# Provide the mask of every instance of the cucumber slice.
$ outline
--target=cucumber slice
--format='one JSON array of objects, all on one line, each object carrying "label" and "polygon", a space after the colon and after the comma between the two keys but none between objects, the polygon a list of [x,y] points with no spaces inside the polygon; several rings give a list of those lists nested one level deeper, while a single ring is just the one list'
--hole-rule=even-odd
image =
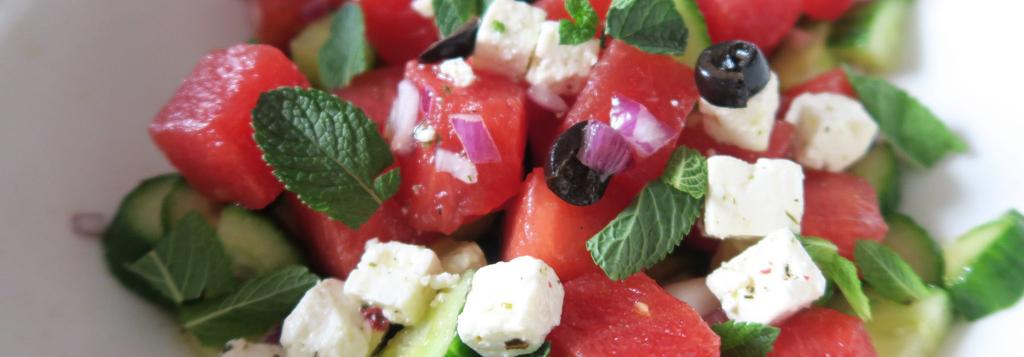
[{"label": "cucumber slice", "polygon": [[839,58],[869,71],[880,72],[891,70],[899,63],[904,41],[905,25],[910,14],[913,0],[876,0],[859,4],[848,12],[836,23],[834,31],[829,41],[831,49]]},{"label": "cucumber slice", "polygon": [[926,284],[941,285],[944,266],[944,262],[941,250],[936,241],[920,226],[911,218],[902,214],[897,213],[887,216],[886,220],[889,227],[889,231],[883,244],[892,249],[901,256],[922,279]]},{"label": "cucumber slice", "polygon": [[190,212],[194,211],[202,215],[211,225],[216,226],[220,210],[220,205],[213,202],[203,196],[198,192],[194,190],[186,183],[184,179],[179,179],[167,194],[162,203],[162,211],[161,215],[162,219],[163,231],[166,232],[181,218]]},{"label": "cucumber slice", "polygon": [[471,286],[474,271],[468,271],[462,275],[458,283],[450,289],[439,292],[439,297],[434,298],[440,302],[428,312],[422,322],[416,326],[404,328],[390,340],[379,356],[384,357],[440,357],[445,356],[454,338],[457,339],[456,327],[458,315],[460,314]]},{"label": "cucumber slice", "polygon": [[908,306],[885,299],[872,299],[872,320],[865,322],[865,327],[869,334],[879,356],[898,357],[932,356],[937,353],[951,327],[954,317],[952,304],[948,294],[940,288],[932,287],[928,295]]},{"label": "cucumber slice", "polygon": [[945,283],[952,297],[956,309],[969,320],[976,320],[1013,305],[1024,295],[1024,217],[1017,210],[1012,210],[997,219],[975,228],[958,238],[956,242],[945,250],[946,265],[945,276]]},{"label": "cucumber slice", "polygon": [[828,49],[826,43],[831,30],[831,24],[827,22],[809,22],[803,24],[782,42],[771,59],[771,66],[779,77],[781,90],[785,90],[814,78],[821,74],[838,66],[838,62],[834,56]]},{"label": "cucumber slice", "polygon": [[884,215],[898,210],[901,200],[901,173],[896,154],[892,147],[887,143],[879,143],[874,146],[864,157],[848,170],[849,173],[867,180],[875,189],[879,199],[879,205]]},{"label": "cucumber slice", "polygon": [[332,16],[328,15],[323,17],[308,25],[296,37],[292,39],[289,45],[293,60],[301,72],[305,74],[311,83],[318,87],[323,87],[319,74],[319,63],[318,59],[320,50],[330,37],[331,20]]},{"label": "cucumber slice", "polygon": [[268,218],[236,206],[228,206],[221,213],[217,228],[217,234],[223,244],[226,253],[231,260],[232,269],[236,277],[245,278],[264,274],[281,267],[296,264],[301,264],[302,260],[299,252],[290,243],[283,232]]},{"label": "cucumber slice", "polygon": [[687,43],[686,49],[682,55],[674,57],[679,61],[688,65],[694,67],[701,52],[712,44],[704,18],[695,0],[674,0],[675,7],[682,17],[685,24],[688,30]]}]

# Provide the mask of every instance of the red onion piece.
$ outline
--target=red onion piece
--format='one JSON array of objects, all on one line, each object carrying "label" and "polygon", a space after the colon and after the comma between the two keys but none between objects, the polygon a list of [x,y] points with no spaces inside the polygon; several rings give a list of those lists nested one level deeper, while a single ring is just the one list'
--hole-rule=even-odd
[{"label": "red onion piece", "polygon": [[586,166],[606,176],[615,174],[625,169],[631,161],[632,156],[629,145],[619,133],[603,122],[592,120],[584,129],[583,143],[576,157]]},{"label": "red onion piece", "polygon": [[480,115],[470,114],[452,114],[449,118],[456,134],[462,143],[466,153],[470,160],[475,164],[479,164],[492,163],[501,161],[501,156],[492,137]]},{"label": "red onion piece", "polygon": [[668,293],[691,306],[697,313],[703,316],[708,315],[721,308],[719,300],[713,294],[706,285],[706,278],[696,278],[673,283],[664,287]]},{"label": "red onion piece", "polygon": [[568,110],[568,106],[562,97],[548,88],[543,86],[533,85],[527,91],[528,96],[534,103],[547,110],[556,113],[562,113]]},{"label": "red onion piece", "polygon": [[642,158],[649,156],[671,141],[673,137],[672,133],[659,122],[642,104],[623,96],[613,95],[610,116],[611,127],[618,131],[632,146]]},{"label": "red onion piece", "polygon": [[473,184],[477,182],[478,178],[478,173],[475,165],[463,155],[439,148],[435,151],[434,161],[435,159],[435,171],[448,173],[457,179],[468,184]]},{"label": "red onion piece", "polygon": [[103,214],[91,212],[79,212],[73,214],[71,218],[71,225],[73,233],[79,236],[88,237],[97,237],[103,234],[107,224],[107,219]]},{"label": "red onion piece", "polygon": [[411,82],[407,80],[403,80],[398,83],[396,99],[394,101],[388,118],[386,130],[386,135],[390,141],[390,146],[393,151],[399,154],[407,154],[415,148],[412,135],[416,123],[420,113],[421,101],[420,93],[416,86]]}]

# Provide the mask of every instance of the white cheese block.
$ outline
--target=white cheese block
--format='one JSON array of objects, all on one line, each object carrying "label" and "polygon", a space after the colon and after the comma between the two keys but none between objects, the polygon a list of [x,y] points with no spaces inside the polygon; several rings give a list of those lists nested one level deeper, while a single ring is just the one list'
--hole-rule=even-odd
[{"label": "white cheese block", "polygon": [[764,151],[768,149],[771,135],[780,101],[778,77],[772,72],[768,83],[762,90],[748,100],[746,108],[738,108],[718,107],[701,98],[699,102],[699,110],[704,116],[703,127],[708,135],[720,142],[753,151]]},{"label": "white cheese block", "polygon": [[796,126],[795,152],[797,161],[806,167],[837,172],[843,171],[866,154],[874,140],[878,131],[878,126],[859,102],[846,96],[830,93],[805,93],[795,98],[785,117],[786,121]]},{"label": "white cheese block", "polygon": [[592,67],[597,63],[600,46],[598,39],[592,39],[578,45],[560,45],[559,23],[555,21],[546,21],[541,25],[539,38],[526,76],[527,81],[533,85],[547,88],[560,95],[573,95],[578,94],[585,84],[588,75]]},{"label": "white cheese block", "polygon": [[448,81],[457,87],[466,87],[472,84],[476,78],[472,68],[463,58],[459,57],[460,58],[449,59],[442,62],[438,65],[438,69],[440,77]]},{"label": "white cheese block", "polygon": [[782,159],[759,159],[754,165],[729,156],[713,156],[707,159],[709,184],[705,204],[705,211],[703,228],[706,235],[720,239],[733,238],[760,238],[783,227],[799,234],[804,208],[803,185],[804,176],[802,169],[799,165],[791,161]]},{"label": "white cheese block", "polygon": [[325,279],[308,291],[285,320],[283,325],[280,340],[290,357],[360,357],[369,355],[379,342],[372,329],[362,316],[359,302],[343,293],[344,282],[336,279]]},{"label": "white cheese block", "polygon": [[481,20],[478,32],[472,61],[474,67],[505,75],[513,79],[521,79],[526,73],[531,56],[537,43],[541,25],[546,17],[546,12],[525,2],[521,2],[513,0],[494,0],[487,9]]},{"label": "white cheese block", "polygon": [[432,0],[411,0],[410,6],[416,13],[425,18],[433,18],[435,14],[434,15],[434,10]]},{"label": "white cheese block", "polygon": [[367,242],[365,251],[355,270],[350,273],[344,288],[345,293],[352,296],[369,305],[380,307],[388,321],[408,326],[415,325],[423,316],[437,291],[430,286],[434,276],[442,272],[440,261],[433,251],[425,247],[395,242],[382,243],[374,239]]}]

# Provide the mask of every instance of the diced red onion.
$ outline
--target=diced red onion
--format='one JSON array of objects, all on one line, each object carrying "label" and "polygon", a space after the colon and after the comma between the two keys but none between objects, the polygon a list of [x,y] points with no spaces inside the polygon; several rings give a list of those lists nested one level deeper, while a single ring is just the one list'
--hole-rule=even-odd
[{"label": "diced red onion", "polygon": [[532,85],[527,92],[529,98],[535,103],[545,109],[555,113],[562,113],[568,111],[568,105],[561,96],[544,86]]},{"label": "diced red onion", "polygon": [[629,145],[619,133],[603,122],[593,120],[584,128],[583,143],[576,157],[586,166],[606,176],[615,174],[625,169],[631,161],[632,155]]},{"label": "diced red onion", "polygon": [[437,148],[434,158],[435,162],[435,171],[447,173],[467,184],[473,184],[477,182],[478,178],[478,173],[475,165],[466,157],[457,153],[443,149]]},{"label": "diced red onion", "polygon": [[642,158],[649,156],[671,141],[673,136],[643,105],[631,99],[613,94],[610,115],[611,127],[617,130]]},{"label": "diced red onion", "polygon": [[103,214],[92,212],[79,212],[73,214],[71,218],[71,225],[73,233],[79,236],[88,237],[97,237],[103,234],[107,224],[107,219]]},{"label": "diced red onion", "polygon": [[501,156],[491,135],[480,115],[470,114],[452,114],[449,118],[456,134],[462,143],[468,157],[475,164],[479,164],[492,163],[501,161]]},{"label": "diced red onion", "polygon": [[390,111],[387,124],[386,134],[390,141],[390,146],[392,150],[399,154],[408,154],[414,147],[412,134],[420,113],[421,101],[420,93],[416,86],[411,82],[407,80],[401,80],[397,87],[397,94]]},{"label": "diced red onion", "polygon": [[721,308],[719,300],[715,297],[706,285],[706,278],[696,278],[673,283],[664,287],[668,293],[691,306],[696,312],[702,316],[710,314]]}]

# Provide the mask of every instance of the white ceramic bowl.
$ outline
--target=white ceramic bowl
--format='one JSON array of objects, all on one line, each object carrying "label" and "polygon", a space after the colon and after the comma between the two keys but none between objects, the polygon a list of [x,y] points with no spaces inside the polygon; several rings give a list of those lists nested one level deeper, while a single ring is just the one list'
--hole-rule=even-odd
[{"label": "white ceramic bowl", "polygon": [[[187,353],[174,321],[118,286],[103,269],[98,242],[70,234],[69,217],[75,211],[110,213],[125,192],[141,178],[170,170],[145,133],[148,121],[205,51],[243,41],[249,37],[245,8],[240,0],[185,0],[163,1],[129,0],[0,0],[0,188],[4,193],[0,198],[0,349],[4,355],[68,356],[181,356]],[[1023,65],[1021,3],[1004,0],[918,0],[911,29],[907,61],[893,79],[923,100],[970,143],[970,153],[947,160],[932,170],[907,174],[903,209],[946,243],[965,230],[1012,207],[1024,210],[1024,130]],[[1010,349],[1024,339],[1024,303],[971,325],[959,324],[943,352],[950,356],[1020,356],[1020,349]]]}]

